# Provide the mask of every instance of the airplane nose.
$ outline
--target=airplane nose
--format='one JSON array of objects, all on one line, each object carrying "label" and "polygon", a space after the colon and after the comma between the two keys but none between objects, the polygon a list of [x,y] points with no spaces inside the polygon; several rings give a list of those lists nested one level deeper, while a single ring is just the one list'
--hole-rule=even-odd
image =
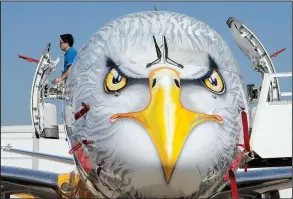
[{"label": "airplane nose", "polygon": [[151,99],[148,105],[144,110],[137,112],[115,114],[111,116],[111,120],[114,121],[121,118],[130,118],[134,119],[142,125],[149,133],[155,145],[163,167],[166,182],[169,183],[175,166],[187,137],[193,128],[202,123],[209,121],[215,121],[223,125],[223,119],[217,115],[209,115],[188,110],[181,105],[180,96],[180,80],[179,73],[173,69],[165,67],[163,68],[156,69],[150,73],[149,82],[150,91],[151,95]]},{"label": "airplane nose", "polygon": [[133,169],[133,173],[128,176],[131,181],[128,191],[119,197],[124,198],[181,198],[189,196],[193,194],[197,194],[201,187],[202,179],[200,172],[196,164],[196,159],[192,156],[189,155],[190,150],[183,149],[182,154],[178,160],[176,166],[172,174],[172,178],[169,183],[166,182],[163,170],[161,164],[160,159],[156,155],[156,151],[151,149],[153,147],[149,147],[148,142],[138,141],[140,145],[146,149],[137,149],[135,152],[136,155],[132,155],[131,161],[127,160],[136,166]]}]

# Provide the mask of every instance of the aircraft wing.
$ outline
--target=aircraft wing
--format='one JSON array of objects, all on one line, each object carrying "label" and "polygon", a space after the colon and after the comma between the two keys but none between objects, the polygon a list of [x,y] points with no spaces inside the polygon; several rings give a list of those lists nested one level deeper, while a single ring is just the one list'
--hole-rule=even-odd
[{"label": "aircraft wing", "polygon": [[49,172],[35,170],[29,169],[21,168],[6,166],[1,166],[1,198],[10,198],[10,195],[19,194],[26,194],[23,196],[29,196],[27,195],[34,196],[40,198],[57,198],[58,188],[58,174]]},{"label": "aircraft wing", "polygon": [[[64,179],[64,177],[59,177],[59,173],[48,172],[30,169],[16,167],[6,166],[1,166],[1,198],[10,198],[10,195],[15,195],[24,198],[30,198],[33,196],[39,198],[58,198],[58,179]],[[24,150],[14,149],[9,145],[2,148],[3,151],[29,156],[52,161],[71,165],[75,164],[73,159],[69,157],[58,156],[49,154],[28,151]]]},{"label": "aircraft wing", "polygon": [[[49,172],[13,167],[5,166],[1,166],[1,198],[5,198],[9,195],[18,193],[27,194],[35,196],[41,198],[58,198],[58,174]],[[236,179],[239,195],[241,197],[254,195],[254,196],[258,193],[262,194],[269,191],[283,189],[292,188],[292,167],[279,167],[277,168],[264,168],[255,170],[251,170],[247,172],[240,171],[236,173]],[[228,198],[231,194],[229,182],[226,187],[217,195],[213,198]]]},{"label": "aircraft wing", "polygon": [[[272,191],[285,189],[292,188],[292,167],[272,167],[270,168],[261,168],[253,170],[248,170],[247,172],[241,171],[236,172],[236,179],[239,196],[242,197],[249,196],[247,197],[256,196],[257,193],[262,194]],[[228,198],[231,194],[230,183],[228,183],[226,187],[214,198]]]},{"label": "aircraft wing", "polygon": [[3,150],[5,152],[10,152],[23,155],[29,156],[42,159],[48,160],[56,162],[58,162],[66,164],[73,165],[75,164],[73,158],[69,157],[60,156],[48,154],[37,152],[33,152],[25,150],[13,149],[12,148],[9,144],[8,146],[3,147],[2,151]]}]

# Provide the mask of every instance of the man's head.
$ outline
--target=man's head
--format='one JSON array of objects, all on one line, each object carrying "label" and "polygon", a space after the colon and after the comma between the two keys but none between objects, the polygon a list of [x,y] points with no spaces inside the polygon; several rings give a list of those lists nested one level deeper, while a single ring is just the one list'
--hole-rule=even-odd
[{"label": "man's head", "polygon": [[73,46],[74,42],[73,36],[70,34],[64,34],[60,35],[60,48],[61,50],[66,52],[69,48]]}]

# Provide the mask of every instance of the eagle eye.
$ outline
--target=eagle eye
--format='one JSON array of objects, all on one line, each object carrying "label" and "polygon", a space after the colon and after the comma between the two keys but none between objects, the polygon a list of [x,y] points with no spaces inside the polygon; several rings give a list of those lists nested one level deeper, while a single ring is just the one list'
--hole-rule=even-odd
[{"label": "eagle eye", "polygon": [[120,91],[126,87],[128,82],[128,80],[127,78],[122,76],[114,67],[106,76],[104,82],[104,88],[105,92],[110,93],[115,93]]},{"label": "eagle eye", "polygon": [[223,94],[225,91],[225,85],[224,81],[221,76],[217,73],[217,71],[213,69],[211,73],[201,80],[204,86],[209,90],[214,93],[219,94]]}]

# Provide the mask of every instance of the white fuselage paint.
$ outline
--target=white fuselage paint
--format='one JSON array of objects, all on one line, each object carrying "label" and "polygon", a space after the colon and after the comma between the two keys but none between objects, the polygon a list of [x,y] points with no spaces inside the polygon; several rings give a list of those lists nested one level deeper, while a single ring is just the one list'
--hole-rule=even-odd
[{"label": "white fuselage paint", "polygon": [[[72,96],[71,100],[74,110],[79,110],[82,102],[90,104],[91,109],[85,117],[73,123],[72,139],[80,141],[84,138],[95,141],[89,156],[95,170],[100,160],[105,160],[104,168],[107,175],[102,172],[100,177],[90,179],[103,194],[107,195],[124,197],[124,193],[129,193],[129,198],[142,197],[153,198],[208,197],[222,185],[223,177],[234,158],[235,146],[240,138],[241,130],[241,118],[236,110],[239,106],[246,107],[246,96],[238,94],[245,88],[241,79],[239,67],[225,41],[210,26],[194,18],[177,13],[161,12],[140,12],[118,18],[100,28],[79,52],[69,78]],[[160,146],[164,143],[167,159],[171,160],[170,153],[173,149],[178,122],[182,121],[186,118],[180,118],[176,121],[176,111],[174,106],[178,106],[178,99],[173,102],[173,97],[179,97],[182,104],[186,109],[206,114],[210,110],[214,110],[212,114],[219,114],[224,120],[224,125],[220,126],[212,122],[203,123],[190,131],[178,158],[169,185],[166,182],[158,151],[149,134],[138,122],[128,119],[124,119],[113,123],[109,123],[109,117],[114,114],[121,113],[121,106],[124,113],[140,111],[148,105],[150,101],[148,80],[152,74],[156,77],[157,85],[151,89],[155,92],[158,87],[165,90],[160,97],[166,99],[154,99],[151,109],[160,109],[161,116],[166,118],[157,118],[165,127],[165,143],[157,142]],[[115,63],[121,74],[129,77],[130,83],[122,90],[120,95],[104,93],[105,76],[110,69],[104,65],[110,57]],[[211,68],[210,57],[214,61],[226,85],[226,91],[220,95],[216,95],[202,85],[199,79],[209,72]],[[161,62],[150,67],[146,66],[159,58],[154,43],[153,36],[160,47],[162,35],[166,37],[167,48],[161,48]],[[176,89],[174,78],[181,80],[180,96],[174,96]],[[176,70],[176,74],[168,73],[162,74],[158,69],[166,67]],[[166,59],[165,54],[170,59],[184,66],[183,68],[171,64]],[[119,178],[108,177],[115,173]]]}]

